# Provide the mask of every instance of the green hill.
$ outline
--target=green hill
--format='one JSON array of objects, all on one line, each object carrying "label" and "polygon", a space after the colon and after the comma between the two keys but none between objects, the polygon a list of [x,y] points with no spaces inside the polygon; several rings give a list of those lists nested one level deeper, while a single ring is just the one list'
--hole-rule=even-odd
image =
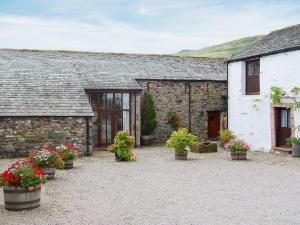
[{"label": "green hill", "polygon": [[259,35],[255,36],[247,37],[228,42],[218,45],[216,45],[204,48],[197,50],[183,50],[177,53],[176,55],[180,56],[201,57],[223,58],[229,58],[232,54],[240,51],[244,48],[252,44],[263,37],[263,35]]}]

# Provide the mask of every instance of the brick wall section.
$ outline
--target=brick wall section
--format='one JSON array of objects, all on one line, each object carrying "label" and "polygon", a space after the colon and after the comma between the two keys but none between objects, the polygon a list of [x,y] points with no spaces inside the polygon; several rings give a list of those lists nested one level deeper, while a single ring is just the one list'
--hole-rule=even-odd
[{"label": "brick wall section", "polygon": [[[75,143],[82,153],[85,153],[87,149],[86,140],[86,118],[80,117],[2,117],[0,120],[0,158],[15,157],[21,157],[27,155],[28,150],[39,148],[46,144],[56,145],[63,143]],[[90,152],[93,150],[90,144]]]},{"label": "brick wall section", "polygon": [[[184,127],[188,128],[189,124],[189,85],[184,81],[154,81],[138,80],[138,82],[142,88],[146,90],[148,87],[154,98],[157,112],[158,126],[155,131],[154,134],[158,142],[164,142],[170,135],[172,131],[171,125],[167,123],[167,116],[169,112],[178,112],[180,117],[180,127]],[[196,135],[202,138],[207,138],[207,111],[227,111],[227,102],[225,97],[227,92],[226,82],[216,82],[210,81],[208,82],[200,81],[198,82],[190,82],[191,92],[191,132]]]}]

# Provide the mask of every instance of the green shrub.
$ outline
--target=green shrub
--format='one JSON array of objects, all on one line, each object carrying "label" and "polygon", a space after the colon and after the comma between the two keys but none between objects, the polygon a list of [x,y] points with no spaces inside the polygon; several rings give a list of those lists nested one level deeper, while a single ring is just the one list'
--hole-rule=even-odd
[{"label": "green shrub", "polygon": [[185,128],[181,128],[177,131],[173,131],[170,137],[167,141],[166,143],[167,147],[172,147],[176,149],[174,150],[178,153],[184,152],[185,148],[194,144],[198,139],[197,137],[187,132],[189,131]]},{"label": "green shrub", "polygon": [[179,128],[180,118],[178,113],[176,112],[170,112],[168,115],[168,122],[171,126],[174,129],[172,130],[177,130]]},{"label": "green shrub", "polygon": [[220,137],[221,141],[225,144],[236,138],[236,137],[231,130],[225,129],[221,131],[220,132]]},{"label": "green shrub", "polygon": [[286,139],[287,144],[300,144],[300,137],[291,137],[289,138]]},{"label": "green shrub", "polygon": [[119,156],[121,160],[126,161],[131,161],[136,159],[135,155],[132,151],[133,147],[135,143],[135,138],[129,134],[130,133],[126,130],[127,131],[121,131],[117,133],[114,139],[114,144],[110,145],[108,148],[109,151],[114,152]]},{"label": "green shrub", "polygon": [[142,97],[141,100],[141,131],[142,135],[151,135],[156,127],[157,127],[156,113],[155,108],[153,96],[152,97],[151,93],[146,91]]},{"label": "green shrub", "polygon": [[298,126],[294,128],[293,129],[295,133],[295,135],[296,136],[292,137],[286,139],[287,144],[300,144],[300,136],[299,138],[300,134],[299,136],[300,130],[300,126]]}]

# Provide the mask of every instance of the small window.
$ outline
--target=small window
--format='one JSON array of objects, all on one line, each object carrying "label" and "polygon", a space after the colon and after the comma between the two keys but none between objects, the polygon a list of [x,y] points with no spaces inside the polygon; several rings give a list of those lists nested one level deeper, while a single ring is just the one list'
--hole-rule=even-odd
[{"label": "small window", "polygon": [[281,117],[280,120],[280,127],[285,128],[291,128],[290,121],[290,110],[288,109],[281,109],[280,112],[281,112],[280,117]]},{"label": "small window", "polygon": [[260,92],[260,60],[259,59],[257,60],[246,61],[246,94],[259,94]]}]

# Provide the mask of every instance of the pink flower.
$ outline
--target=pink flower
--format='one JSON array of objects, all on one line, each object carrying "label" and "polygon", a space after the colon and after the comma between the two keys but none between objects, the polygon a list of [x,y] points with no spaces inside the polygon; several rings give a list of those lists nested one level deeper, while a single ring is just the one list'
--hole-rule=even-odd
[{"label": "pink flower", "polygon": [[31,186],[27,188],[29,189],[27,190],[32,191],[34,189],[33,186]]},{"label": "pink flower", "polygon": [[45,164],[48,165],[48,161],[46,161]]}]

